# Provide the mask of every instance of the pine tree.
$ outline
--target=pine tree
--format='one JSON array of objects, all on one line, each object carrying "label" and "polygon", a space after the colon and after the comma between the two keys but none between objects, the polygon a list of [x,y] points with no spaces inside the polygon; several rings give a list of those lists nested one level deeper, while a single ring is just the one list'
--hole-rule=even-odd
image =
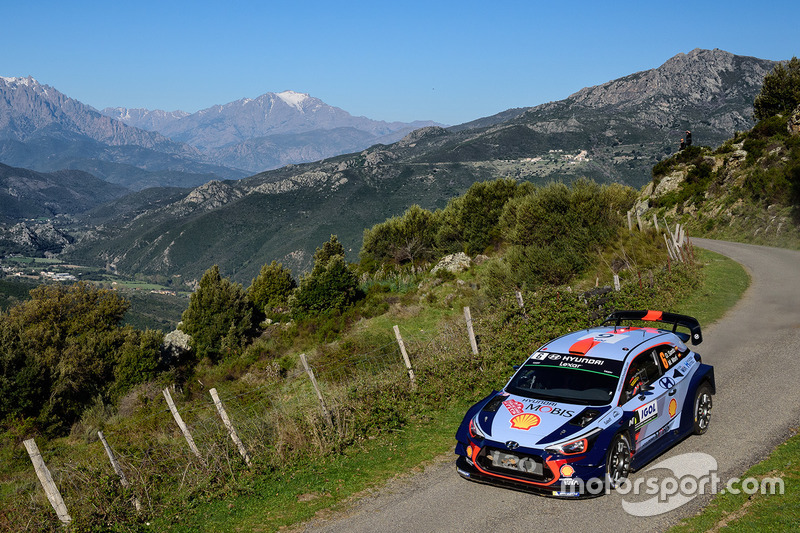
[{"label": "pine tree", "polygon": [[182,316],[182,330],[192,337],[192,345],[199,357],[207,357],[213,362],[217,362],[227,353],[244,345],[255,329],[253,305],[241,285],[222,277],[218,266],[214,265],[204,273],[197,290],[191,296],[189,306]]}]

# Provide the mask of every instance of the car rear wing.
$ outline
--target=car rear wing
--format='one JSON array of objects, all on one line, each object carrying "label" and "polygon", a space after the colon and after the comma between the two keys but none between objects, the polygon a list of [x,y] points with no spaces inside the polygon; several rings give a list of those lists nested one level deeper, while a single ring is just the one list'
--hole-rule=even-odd
[{"label": "car rear wing", "polygon": [[[673,325],[672,332],[677,333],[677,327],[680,326],[687,328],[691,333],[691,337],[692,344],[696,345],[702,343],[702,334],[700,325],[697,319],[686,315],[650,310],[623,310],[613,312],[604,320],[603,325],[613,321],[615,326],[619,326],[623,320],[628,321],[632,320],[643,321],[661,322]],[[688,340],[688,337],[684,341]]]}]

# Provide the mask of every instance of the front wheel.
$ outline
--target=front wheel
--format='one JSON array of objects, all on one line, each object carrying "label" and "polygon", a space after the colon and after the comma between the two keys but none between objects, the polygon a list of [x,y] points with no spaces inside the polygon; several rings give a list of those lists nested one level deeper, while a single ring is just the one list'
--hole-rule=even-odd
[{"label": "front wheel", "polygon": [[615,488],[629,476],[631,464],[631,449],[628,437],[624,433],[619,433],[613,438],[607,454],[606,469],[606,478],[611,488]]},{"label": "front wheel", "polygon": [[704,383],[697,388],[694,404],[694,433],[698,435],[705,433],[707,431],[711,416],[712,402],[712,398],[711,389],[707,383]]}]

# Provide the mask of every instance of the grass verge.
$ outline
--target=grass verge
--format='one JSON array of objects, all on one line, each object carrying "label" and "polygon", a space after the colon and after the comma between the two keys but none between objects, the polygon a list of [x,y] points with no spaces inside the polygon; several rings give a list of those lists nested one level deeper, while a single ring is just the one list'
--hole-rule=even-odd
[{"label": "grass verge", "polygon": [[240,480],[247,493],[206,503],[199,503],[180,513],[150,522],[151,530],[181,532],[205,530],[210,531],[274,531],[347,506],[356,498],[400,475],[422,471],[431,460],[453,450],[455,430],[471,402],[462,402],[442,411],[415,418],[400,431],[366,440],[350,449],[343,455],[325,457],[314,463],[304,465],[291,473]]},{"label": "grass verge", "polygon": [[750,284],[750,278],[741,265],[722,255],[703,249],[695,248],[697,260],[704,265],[703,271],[704,277],[702,286],[681,303],[681,313],[697,318],[704,328],[720,319],[739,299]]},{"label": "grass verge", "polygon": [[738,495],[731,492],[720,492],[701,513],[685,520],[680,524],[670,529],[669,533],[711,532],[797,531],[800,527],[800,435],[795,435],[777,447],[767,459],[753,466],[742,475],[741,479],[754,478],[761,482],[766,478],[781,478],[784,483],[784,493],[768,494],[757,493],[749,495],[740,490]]}]

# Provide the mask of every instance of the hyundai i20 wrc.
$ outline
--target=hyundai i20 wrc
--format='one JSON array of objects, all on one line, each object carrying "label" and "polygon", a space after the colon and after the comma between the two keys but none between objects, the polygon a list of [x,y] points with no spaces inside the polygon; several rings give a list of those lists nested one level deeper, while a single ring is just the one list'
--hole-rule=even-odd
[{"label": "hyundai i20 wrc", "polygon": [[[702,363],[700,355],[687,348],[688,341],[697,346],[703,339],[697,319],[662,311],[615,311],[604,321],[605,325],[567,334],[549,342],[534,352],[514,374],[503,389],[492,393],[469,409],[456,435],[457,471],[463,478],[561,497],[593,496],[618,485],[633,471],[643,466],[687,435],[704,433],[709,426],[715,384],[713,367]],[[659,327],[633,326],[630,322],[658,323]]]}]

